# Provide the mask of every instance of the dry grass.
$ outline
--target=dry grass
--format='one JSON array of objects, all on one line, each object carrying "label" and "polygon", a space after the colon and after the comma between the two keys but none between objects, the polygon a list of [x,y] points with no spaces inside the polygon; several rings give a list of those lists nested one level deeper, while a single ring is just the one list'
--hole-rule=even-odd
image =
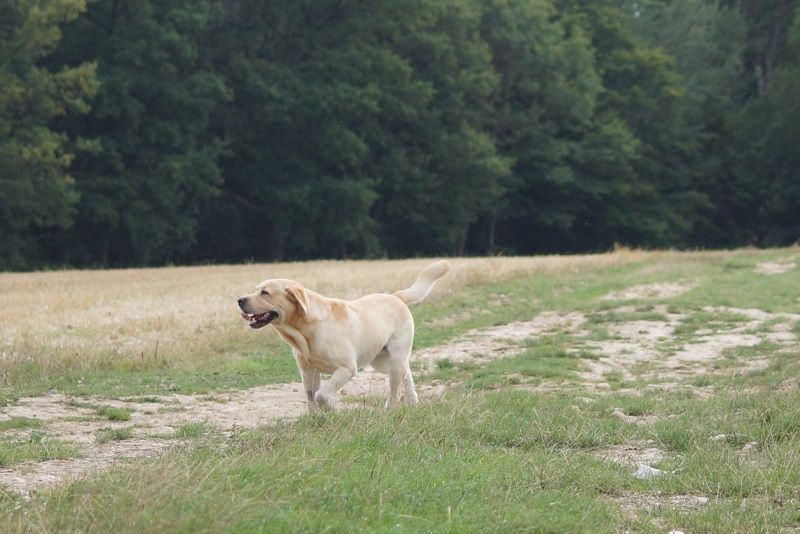
[{"label": "dry grass", "polygon": [[[235,299],[266,278],[292,278],[325,295],[353,298],[369,292],[391,291],[407,287],[430,259],[395,261],[317,261],[313,262],[91,271],[63,271],[28,273],[0,273],[0,322],[3,326],[0,342],[0,364],[5,372],[19,363],[30,363],[46,372],[80,364],[89,367],[111,359],[116,361],[156,356],[170,360],[185,360],[182,364],[191,368],[191,360],[199,357],[210,348],[224,346],[248,334],[237,313]],[[667,253],[650,253],[623,249],[607,255],[452,259],[453,270],[436,289],[437,295],[447,295],[462,287],[493,282],[523,271],[558,273],[620,265]]]}]

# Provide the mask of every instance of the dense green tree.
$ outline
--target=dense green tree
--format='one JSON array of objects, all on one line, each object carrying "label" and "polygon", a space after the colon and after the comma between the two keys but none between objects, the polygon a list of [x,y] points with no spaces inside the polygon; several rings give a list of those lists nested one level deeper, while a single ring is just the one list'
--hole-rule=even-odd
[{"label": "dense green tree", "polygon": [[794,0],[374,0],[89,0],[0,0],[0,265],[18,267],[57,263],[106,265],[478,253],[527,253],[605,250],[616,243],[658,247],[791,243],[800,235],[797,125],[800,121],[800,40]]},{"label": "dense green tree", "polygon": [[746,85],[741,79],[744,71],[743,54],[745,35],[744,18],[737,9],[707,0],[656,0],[640,1],[628,9],[630,27],[640,38],[661,49],[673,58],[687,98],[704,106],[710,105],[715,101],[727,107],[740,103],[747,90]]},{"label": "dense green tree", "polygon": [[687,95],[694,127],[699,134],[700,144],[695,153],[696,188],[709,193],[711,207],[705,211],[703,222],[690,238],[693,243],[714,246],[734,246],[741,243],[760,244],[790,243],[799,237],[792,219],[797,200],[792,183],[796,180],[797,156],[791,137],[798,107],[792,64],[798,52],[787,45],[789,26],[794,14],[794,2],[783,1],[755,2],[746,1],[710,2],[703,0],[677,0],[673,2],[648,2],[642,14],[632,19],[639,33],[666,50],[676,59]]},{"label": "dense green tree", "polygon": [[688,239],[692,244],[710,246],[732,246],[752,239],[747,230],[754,222],[752,206],[755,202],[749,181],[735,171],[741,164],[735,141],[735,124],[750,85],[746,78],[743,57],[745,34],[744,20],[738,9],[706,0],[677,0],[669,2],[654,0],[639,3],[631,19],[632,27],[640,37],[661,48],[674,58],[684,91],[681,102],[690,132],[696,143],[692,155],[693,187],[709,196],[710,204],[700,209],[698,221]]},{"label": "dense green tree", "polygon": [[597,176],[584,173],[578,168],[576,157],[582,143],[592,143],[587,137],[597,133],[595,118],[597,98],[602,88],[587,37],[580,27],[569,33],[559,19],[551,1],[496,0],[485,4],[481,31],[491,48],[494,68],[503,77],[493,97],[493,133],[502,152],[515,162],[503,196],[493,204],[488,216],[490,244],[511,250],[555,249],[573,246],[578,214],[597,190]]},{"label": "dense green tree", "polygon": [[74,164],[80,198],[75,232],[79,246],[71,246],[66,255],[74,261],[107,264],[147,264],[178,260],[194,243],[200,204],[217,194],[222,178],[216,163],[224,147],[211,128],[211,114],[229,94],[220,76],[212,70],[206,55],[213,36],[207,32],[210,22],[219,15],[212,1],[95,0],[85,15],[67,27],[56,61],[70,64],[92,58],[97,61],[101,86],[88,117],[67,123],[70,132],[99,141],[100,150],[80,156]]},{"label": "dense green tree", "polygon": [[[495,80],[488,51],[478,34],[479,13],[471,2],[419,1],[404,5],[393,2],[269,2],[254,0],[228,4],[221,27],[218,63],[235,95],[223,119],[226,137],[231,139],[230,156],[224,163],[226,182],[223,202],[208,206],[203,257],[223,248],[227,256],[251,255],[263,259],[307,257],[314,254],[337,257],[371,254],[458,253],[463,249],[469,227],[496,192],[496,177],[507,172],[507,164],[495,154],[492,139],[481,130],[488,110],[485,100]],[[231,217],[237,222],[220,231],[216,222]],[[246,236],[245,242],[236,245],[234,235]]]},{"label": "dense green tree", "polygon": [[69,168],[80,142],[51,127],[51,121],[66,114],[81,114],[89,110],[88,101],[96,91],[95,66],[91,61],[52,72],[41,64],[56,46],[61,36],[59,25],[77,17],[86,7],[82,0],[0,0],[0,267],[21,267],[47,261],[37,243],[36,236],[42,229],[54,227],[65,228],[70,226],[78,196]]},{"label": "dense green tree", "polygon": [[[405,20],[407,25],[396,28],[392,47],[413,69],[416,74],[432,91],[430,101],[418,110],[410,126],[387,124],[387,133],[402,144],[404,153],[413,162],[404,177],[395,172],[381,178],[380,221],[389,250],[396,254],[464,254],[470,230],[502,194],[512,160],[499,154],[494,139],[489,133],[493,111],[489,98],[496,89],[499,79],[491,63],[491,49],[481,37],[482,1],[417,1],[414,18],[408,18],[396,4],[387,3],[393,13],[386,13],[396,20]],[[405,132],[396,134],[401,127]]]},{"label": "dense green tree", "polygon": [[502,87],[495,98],[495,135],[501,148],[516,161],[508,191],[498,205],[500,244],[516,251],[553,251],[603,249],[618,243],[674,244],[691,228],[696,209],[705,199],[693,189],[687,161],[692,148],[679,107],[680,88],[669,57],[635,38],[625,13],[610,3],[580,2],[529,2],[504,0],[486,3],[483,34],[492,47],[495,69],[503,75]]},{"label": "dense green tree", "polygon": [[743,108],[731,121],[731,142],[729,146],[737,156],[732,171],[733,180],[744,193],[742,197],[749,201],[742,211],[748,215],[738,222],[756,244],[769,245],[796,243],[800,238],[800,226],[797,213],[800,196],[798,189],[800,154],[797,142],[797,121],[800,116],[800,101],[797,96],[800,85],[800,62],[797,58],[800,51],[800,30],[795,14],[796,9],[794,0],[771,0],[762,2],[739,0],[731,3],[740,9],[745,23],[746,33],[743,45],[743,59],[748,75],[745,79],[751,89],[745,98]]},{"label": "dense green tree", "polygon": [[797,141],[800,137],[800,36],[800,18],[789,29],[784,64],[774,70],[768,94],[751,102],[742,114],[738,143],[742,148],[744,165],[740,171],[759,187],[759,203],[750,207],[758,216],[760,242],[766,245],[786,245],[800,242],[800,146]]},{"label": "dense green tree", "polygon": [[752,95],[765,96],[769,92],[775,70],[787,59],[791,59],[785,46],[789,29],[794,18],[795,6],[794,0],[722,0],[721,4],[737,7],[742,13],[746,29],[742,58],[747,70],[750,74],[750,84]]},{"label": "dense green tree", "polygon": [[700,211],[709,205],[707,194],[696,187],[697,174],[693,157],[698,148],[698,138],[687,119],[685,95],[672,58],[662,50],[647,43],[637,36],[630,21],[631,14],[624,11],[616,0],[590,2],[583,0],[565,0],[560,2],[562,13],[582,24],[590,35],[604,89],[597,105],[602,115],[618,118],[629,128],[638,145],[632,167],[635,177],[628,197],[621,205],[625,219],[624,230],[617,233],[619,242],[630,244],[646,243],[651,246],[687,245],[686,239],[700,220]]},{"label": "dense green tree", "polygon": [[381,96],[379,70],[392,71],[392,58],[369,49],[359,50],[353,41],[362,35],[352,27],[354,7],[337,2],[271,2],[251,0],[227,3],[216,32],[215,63],[233,92],[233,101],[220,113],[222,130],[230,143],[229,156],[223,162],[225,185],[221,201],[207,204],[203,216],[201,246],[196,253],[201,257],[277,259],[289,257],[363,255],[373,251],[375,226],[368,213],[375,198],[374,179],[365,172],[364,165],[369,149],[359,128],[366,129]]}]

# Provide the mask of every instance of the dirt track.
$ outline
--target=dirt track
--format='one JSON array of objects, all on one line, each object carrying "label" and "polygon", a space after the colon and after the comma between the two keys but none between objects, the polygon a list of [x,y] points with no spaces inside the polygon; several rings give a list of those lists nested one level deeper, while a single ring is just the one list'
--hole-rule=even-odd
[{"label": "dirt track", "polygon": [[[140,456],[158,453],[175,442],[176,431],[184,424],[200,422],[207,423],[223,433],[230,433],[240,428],[253,428],[281,418],[293,418],[307,413],[307,407],[300,382],[263,386],[245,390],[199,395],[148,396],[145,402],[135,399],[78,398],[55,393],[46,396],[22,398],[12,405],[0,409],[0,420],[22,417],[42,420],[49,439],[65,439],[81,444],[83,457],[76,459],[48,461],[18,465],[11,468],[0,468],[0,483],[24,494],[33,490]],[[482,361],[517,354],[523,349],[515,342],[576,322],[576,315],[561,316],[548,312],[532,320],[467,333],[446,346],[416,351],[413,357],[416,366],[429,370],[435,369],[437,360],[448,359],[457,363],[477,359]],[[339,394],[338,407],[359,406],[358,400],[386,394],[386,377],[367,368],[360,372]],[[99,405],[124,408],[132,412],[130,421],[116,422],[97,419],[96,412]],[[97,433],[104,429],[134,428],[133,439],[97,444]],[[446,384],[420,384],[417,389],[422,398],[438,396],[445,390]]]},{"label": "dirt track", "polygon": [[[305,398],[300,382],[212,394],[155,396],[137,399],[75,398],[56,393],[41,397],[20,398],[15,404],[0,409],[0,421],[16,417],[36,418],[43,422],[47,439],[63,439],[81,444],[82,458],[28,463],[0,469],[0,483],[22,494],[144,455],[157,454],[180,440],[176,432],[187,423],[206,423],[222,433],[230,433],[240,428],[253,428],[281,418],[295,418],[307,412]],[[578,377],[585,388],[607,389],[606,374],[616,372],[628,376],[632,365],[647,361],[662,381],[674,379],[676,385],[688,375],[707,371],[714,360],[721,357],[725,349],[740,346],[751,346],[766,339],[784,345],[797,344],[790,325],[800,320],[800,315],[770,314],[756,310],[708,309],[740,313],[748,317],[749,322],[716,332],[698,335],[696,342],[672,354],[659,353],[658,343],[670,337],[683,316],[668,313],[666,321],[632,321],[612,324],[608,330],[614,339],[606,341],[586,341],[585,345],[598,353],[599,358],[582,360],[585,364]],[[436,361],[485,363],[493,359],[514,356],[524,350],[523,340],[553,331],[569,332],[579,338],[586,334],[583,329],[586,317],[576,312],[563,315],[544,311],[532,320],[472,331],[443,346],[416,351],[413,357],[415,367],[426,372],[436,369]],[[339,393],[338,406],[360,406],[359,400],[386,395],[386,378],[366,368]],[[98,406],[121,407],[131,411],[131,420],[123,422],[100,420],[96,414]],[[98,444],[98,433],[109,428],[131,428],[131,438]],[[422,399],[441,395],[447,384],[431,383],[418,387]],[[752,331],[771,319],[775,324],[770,332],[755,335]],[[759,360],[748,363],[745,372],[767,364]],[[628,298],[624,296],[613,295],[608,298]]]}]

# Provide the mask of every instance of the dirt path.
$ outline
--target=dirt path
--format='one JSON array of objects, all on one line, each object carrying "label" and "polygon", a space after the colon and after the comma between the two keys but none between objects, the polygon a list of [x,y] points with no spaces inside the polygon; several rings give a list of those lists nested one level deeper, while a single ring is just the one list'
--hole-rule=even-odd
[{"label": "dirt path", "polygon": [[[150,396],[130,399],[108,399],[100,397],[75,397],[56,393],[39,397],[20,398],[15,404],[0,408],[0,421],[16,418],[36,419],[44,423],[48,439],[68,440],[81,445],[82,458],[27,463],[0,469],[0,484],[26,495],[30,491],[138,457],[157,454],[180,439],[180,430],[187,424],[204,423],[223,433],[229,434],[241,428],[253,428],[281,418],[296,418],[308,412],[302,384],[298,382],[257,387],[252,389],[201,395]],[[559,315],[548,311],[531,320],[469,332],[444,346],[416,351],[413,356],[414,367],[426,373],[436,368],[436,362],[445,359],[455,362],[482,361],[515,355],[522,350],[518,342],[551,330],[580,324],[584,318],[579,314]],[[338,407],[358,406],[372,396],[386,396],[388,379],[366,367],[338,394]],[[97,416],[97,409],[104,406],[122,408],[131,412],[130,421],[113,422]],[[443,383],[419,384],[418,391],[422,399],[440,396],[447,386]],[[107,443],[97,443],[100,433],[121,429],[129,430],[131,438]]]},{"label": "dirt path", "polygon": [[[31,491],[139,457],[157,454],[180,441],[185,425],[203,423],[227,435],[241,428],[252,428],[283,418],[295,418],[307,412],[305,397],[300,382],[204,395],[173,395],[114,400],[97,397],[73,397],[56,393],[40,397],[21,398],[15,404],[0,408],[0,421],[24,417],[41,421],[46,439],[68,440],[80,445],[81,458],[26,463],[0,469],[0,484],[26,495]],[[796,344],[797,338],[792,332],[793,323],[800,321],[800,315],[770,314],[756,310],[739,310],[708,308],[710,312],[737,312],[749,318],[746,323],[698,336],[695,343],[665,354],[658,345],[670,338],[684,317],[677,314],[666,314],[666,321],[635,321],[610,323],[608,329],[611,339],[603,341],[586,341],[585,345],[600,353],[596,359],[584,359],[584,368],[578,375],[578,380],[591,389],[607,387],[608,373],[620,373],[627,378],[632,378],[630,370],[638,364],[650,363],[662,379],[665,373],[676,380],[706,368],[728,348],[753,345],[767,339],[782,344]],[[513,356],[523,351],[525,339],[556,331],[572,333],[579,340],[589,334],[585,329],[586,317],[576,312],[562,315],[554,312],[543,312],[530,321],[512,323],[468,332],[445,345],[416,351],[412,359],[417,372],[427,373],[436,369],[438,361],[485,363],[493,359]],[[365,368],[346,386],[337,399],[339,407],[366,405],[373,396],[386,396],[386,377]],[[103,406],[123,408],[131,412],[130,421],[113,422],[98,416],[97,409]],[[440,396],[448,385],[434,382],[417,387],[422,399]],[[116,430],[128,432],[122,439],[102,443],[98,436]],[[752,333],[769,321],[775,323],[769,331]],[[27,430],[6,430],[6,436],[17,432],[22,438],[31,432]],[[754,361],[747,364],[751,368],[757,368],[766,362]],[[673,295],[677,288],[669,287]]]},{"label": "dirt path", "polygon": [[653,308],[667,318],[660,321],[632,321],[612,323],[607,327],[612,339],[597,341],[588,341],[572,350],[589,349],[598,356],[594,359],[586,359],[583,371],[578,373],[582,381],[591,389],[608,389],[610,379],[616,374],[623,380],[643,379],[654,382],[653,386],[663,389],[675,386],[683,380],[713,371],[715,364],[725,358],[731,371],[749,372],[765,368],[770,362],[765,358],[734,359],[730,354],[731,349],[755,346],[765,342],[770,342],[780,347],[779,351],[792,350],[797,347],[798,339],[793,330],[795,324],[800,321],[800,314],[768,313],[760,310],[719,307],[706,307],[702,311],[711,314],[733,314],[746,318],[741,322],[715,324],[715,329],[701,329],[694,332],[691,342],[674,345],[675,331],[687,317],[682,314],[668,313],[665,304]]}]

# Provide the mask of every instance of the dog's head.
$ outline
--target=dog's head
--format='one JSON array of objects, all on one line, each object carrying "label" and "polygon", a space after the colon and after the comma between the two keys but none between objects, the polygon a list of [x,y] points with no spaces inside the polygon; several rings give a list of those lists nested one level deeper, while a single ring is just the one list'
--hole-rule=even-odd
[{"label": "dog's head", "polygon": [[273,322],[280,323],[287,323],[296,317],[308,314],[309,302],[309,297],[302,285],[296,281],[284,279],[274,279],[265,281],[258,285],[255,292],[241,297],[237,301],[243,318],[249,321],[251,328],[260,328]]}]

